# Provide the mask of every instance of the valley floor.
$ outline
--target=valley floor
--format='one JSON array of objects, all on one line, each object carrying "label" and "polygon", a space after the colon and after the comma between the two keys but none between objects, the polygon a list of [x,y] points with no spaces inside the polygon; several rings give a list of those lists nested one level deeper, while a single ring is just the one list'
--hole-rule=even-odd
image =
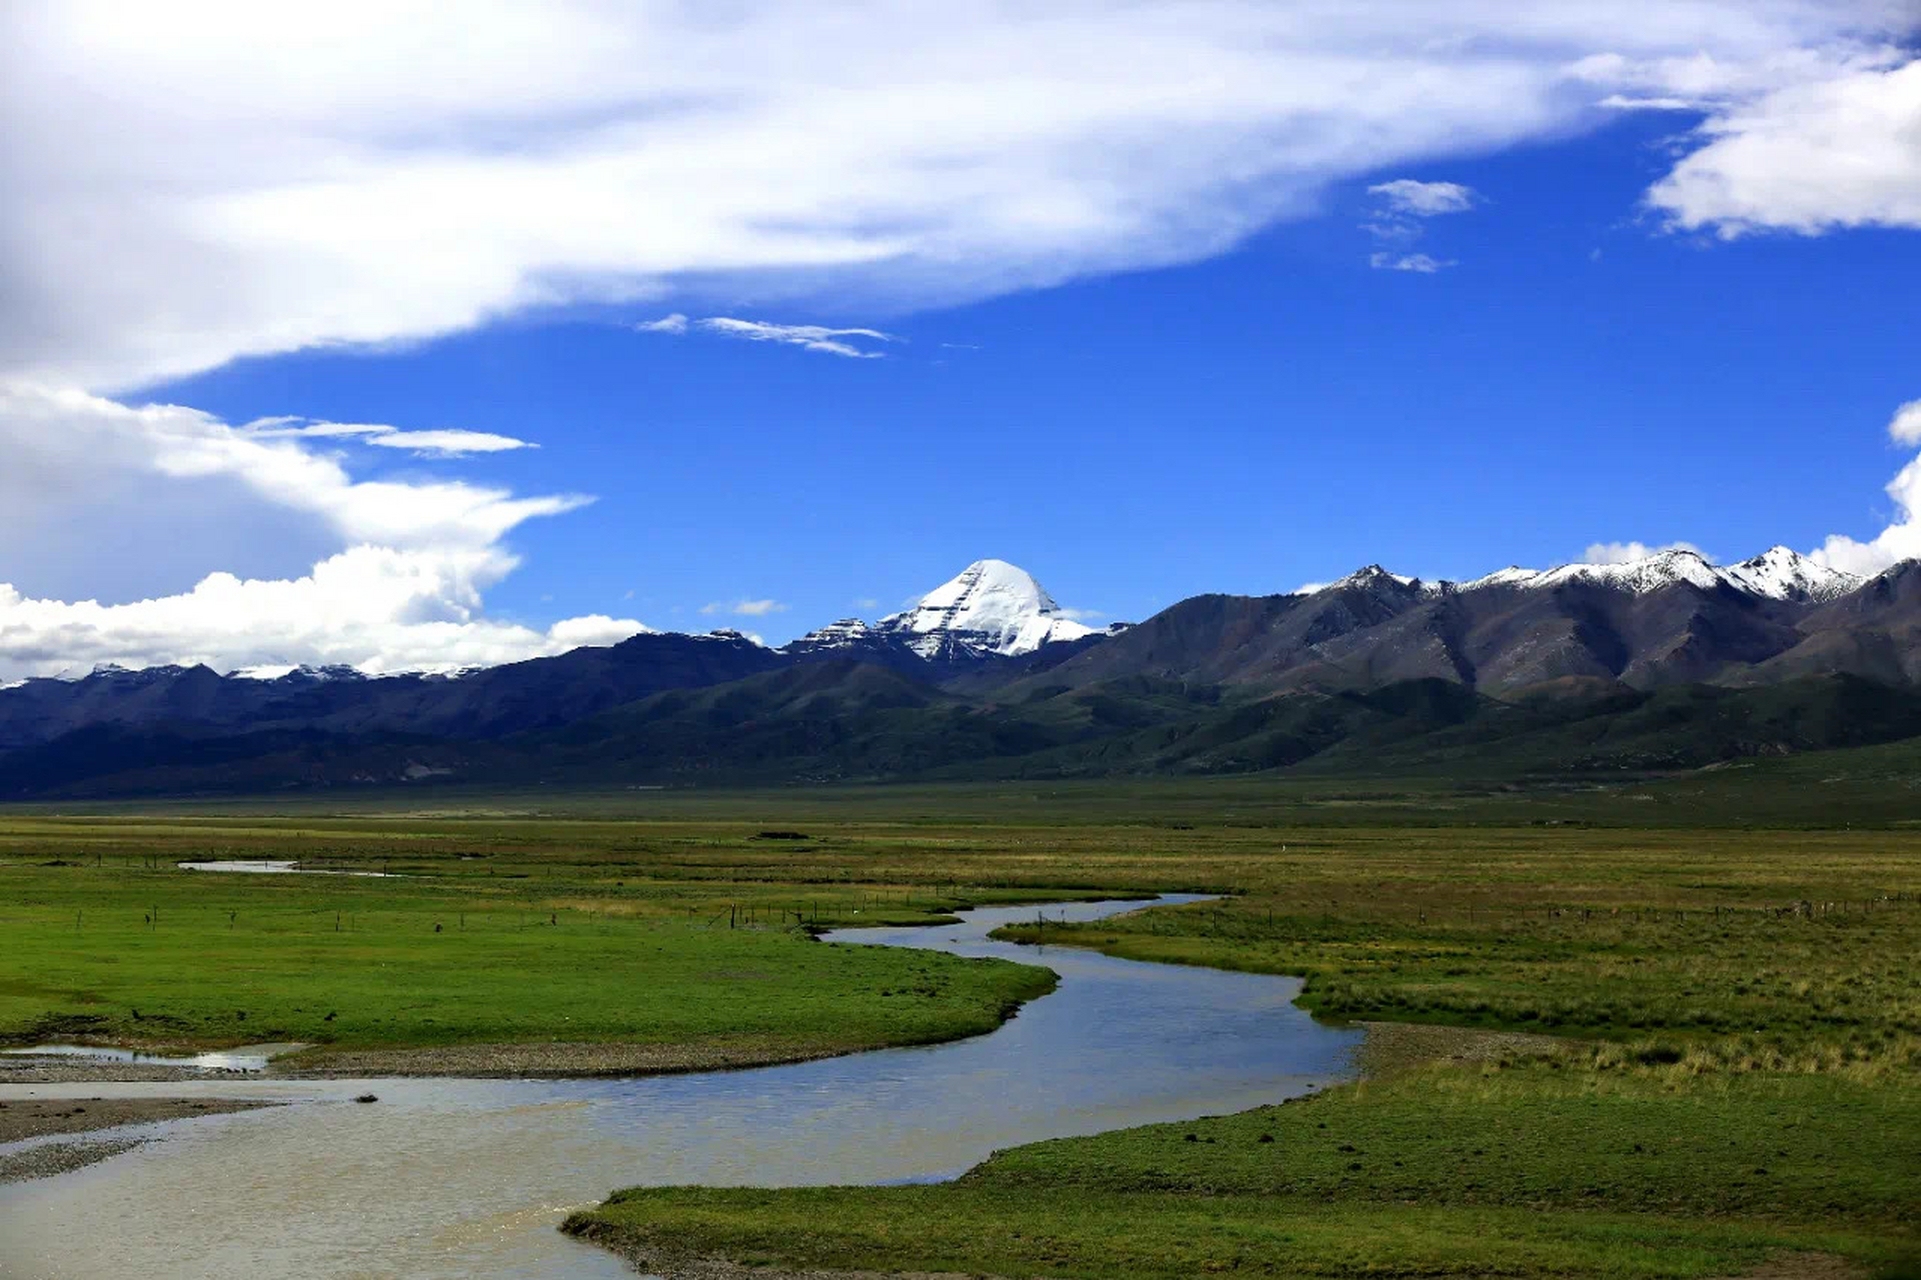
[{"label": "valley floor", "polygon": [[[629,812],[71,818],[21,813],[0,822],[0,1032],[15,1043],[56,1037],[205,1046],[274,1039],[309,1041],[336,1055],[535,1053],[560,1041],[647,1056],[731,1043],[812,1054],[986,1031],[1053,980],[1035,967],[822,944],[807,931],[833,924],[926,921],[964,903],[1183,890],[1231,895],[1218,903],[1148,910],[1083,926],[1027,923],[1012,936],[1145,959],[1305,976],[1303,1003],[1324,1016],[1378,1023],[1362,1081],[1277,1108],[1004,1150],[956,1183],[929,1187],[624,1191],[568,1228],[680,1276],[720,1275],[715,1266],[1073,1277],[1264,1275],[1724,1276],[1825,1266],[1830,1274],[1921,1276],[1921,834],[1911,829],[1755,830],[1537,823],[1522,801],[1503,825],[1495,801],[1477,801],[1473,825],[1365,825],[1365,804],[1265,807],[1255,788],[1157,785],[1144,797],[1018,788],[633,800]],[[171,869],[188,858],[271,857],[392,877],[210,876]]]}]

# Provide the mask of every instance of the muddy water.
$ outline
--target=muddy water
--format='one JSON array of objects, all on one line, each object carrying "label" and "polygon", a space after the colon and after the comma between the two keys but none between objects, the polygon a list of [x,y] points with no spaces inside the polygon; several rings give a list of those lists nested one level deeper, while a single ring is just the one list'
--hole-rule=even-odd
[{"label": "muddy water", "polygon": [[[1319,1026],[1289,1004],[1299,985],[1290,979],[1129,962],[1072,950],[1019,948],[986,940],[987,932],[1034,909],[973,910],[958,927],[843,931],[837,939],[1042,962],[1061,974],[1062,986],[992,1034],[961,1042],[756,1070],[612,1081],[468,1081],[220,1082],[67,1088],[91,1095],[240,1095],[313,1100],[307,1105],[151,1126],[163,1139],[60,1178],[0,1187],[0,1277],[67,1277],[630,1277],[619,1261],[553,1230],[563,1214],[623,1185],[881,1183],[950,1177],[1004,1145],[1234,1110],[1278,1100],[1345,1076],[1357,1033]],[[1049,906],[1048,916],[1092,920],[1139,904]],[[36,1086],[0,1086],[0,1099],[36,1093]],[[380,1102],[356,1106],[351,1097],[371,1090]]]}]

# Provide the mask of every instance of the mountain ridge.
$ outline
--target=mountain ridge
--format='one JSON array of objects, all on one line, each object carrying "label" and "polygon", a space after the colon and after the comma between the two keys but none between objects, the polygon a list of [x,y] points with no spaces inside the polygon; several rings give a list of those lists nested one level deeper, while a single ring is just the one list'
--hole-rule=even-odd
[{"label": "mountain ridge", "polygon": [[[1921,683],[1921,565],[1910,561],[1860,580],[1779,548],[1729,567],[1679,549],[1620,566],[1512,569],[1465,583],[1423,581],[1371,565],[1308,593],[1192,596],[1135,625],[1096,630],[1066,615],[1033,577],[1005,562],[980,560],[908,609],[873,623],[847,618],[774,649],[738,632],[643,632],[619,643],[458,674],[371,676],[349,670],[305,668],[220,675],[205,666],[102,670],[79,680],[34,679],[0,691],[0,795],[57,794],[62,788],[318,786],[549,774],[552,780],[787,780],[1044,772],[1233,770],[1450,751],[1448,736],[1506,745],[1545,733],[1542,760],[1602,769],[1623,758],[1653,769],[1851,742],[1851,720],[1880,741],[1904,728]],[[1660,741],[1664,715],[1674,723],[1675,743]]]}]

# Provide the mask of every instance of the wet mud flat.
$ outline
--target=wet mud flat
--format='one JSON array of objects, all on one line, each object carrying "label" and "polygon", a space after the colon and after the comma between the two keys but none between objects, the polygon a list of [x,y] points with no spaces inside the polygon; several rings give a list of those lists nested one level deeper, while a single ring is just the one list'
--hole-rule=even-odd
[{"label": "wet mud flat", "polygon": [[105,1136],[72,1141],[33,1142],[29,1140],[58,1136],[92,1134],[130,1126],[253,1110],[285,1104],[266,1099],[57,1097],[0,1100],[0,1184],[67,1173],[132,1149],[151,1139],[143,1136]]}]

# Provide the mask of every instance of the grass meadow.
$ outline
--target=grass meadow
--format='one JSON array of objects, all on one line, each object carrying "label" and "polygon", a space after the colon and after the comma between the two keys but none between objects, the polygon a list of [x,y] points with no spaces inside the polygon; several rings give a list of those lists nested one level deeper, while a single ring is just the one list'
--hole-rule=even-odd
[{"label": "grass meadow", "polygon": [[[1739,791],[1635,802],[1616,792],[1461,797],[1385,789],[1340,793],[1217,783],[555,797],[285,805],[0,814],[0,1037],[207,1045],[292,1038],[340,1048],[554,1040],[663,1044],[750,1041],[771,1057],[932,1040],[984,1030],[1052,982],[1043,969],[817,942],[821,926],[937,920],[963,904],[1199,890],[1223,899],[1074,926],[1036,920],[1011,935],[1144,959],[1305,976],[1304,1002],[1322,1017],[1538,1033],[1541,1039],[1474,1060],[1414,1060],[1280,1108],[1006,1150],[956,1183],[932,1187],[623,1191],[569,1228],[670,1271],[694,1254],[753,1265],[943,1270],[1006,1276],[1376,1275],[1651,1276],[1920,1274],[1921,1240],[1921,832],[1892,800],[1852,825],[1823,829],[1758,771],[1755,809],[1784,815],[1779,825],[1740,822]],[[387,877],[238,876],[178,871],[180,860],[271,857]]]}]

